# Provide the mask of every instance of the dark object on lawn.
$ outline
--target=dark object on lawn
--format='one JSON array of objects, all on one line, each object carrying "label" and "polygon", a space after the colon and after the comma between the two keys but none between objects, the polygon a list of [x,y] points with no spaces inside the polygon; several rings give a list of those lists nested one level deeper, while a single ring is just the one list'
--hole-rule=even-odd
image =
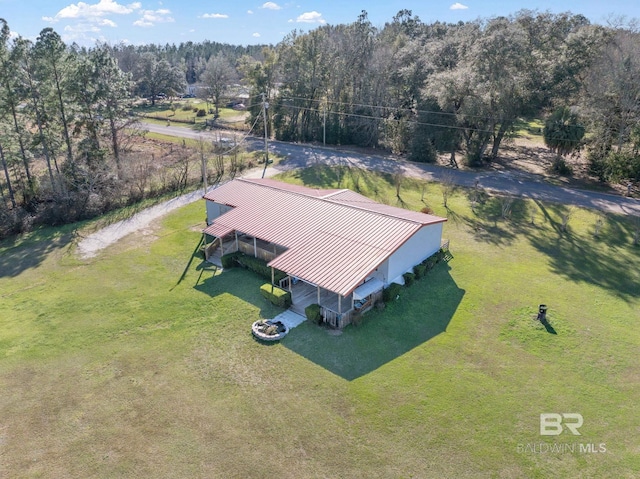
[{"label": "dark object on lawn", "polygon": [[547,322],[546,316],[547,310],[547,306],[544,304],[540,304],[537,318],[540,322],[545,323]]}]

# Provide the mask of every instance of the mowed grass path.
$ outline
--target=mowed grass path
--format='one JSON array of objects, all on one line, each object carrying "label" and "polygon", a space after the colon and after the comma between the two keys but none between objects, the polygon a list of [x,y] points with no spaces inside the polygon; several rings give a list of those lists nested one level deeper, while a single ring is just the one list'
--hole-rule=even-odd
[{"label": "mowed grass path", "polygon": [[[444,209],[440,187],[406,179],[401,183],[400,196],[406,207],[417,210],[426,204],[449,219],[444,230],[455,258],[402,292],[400,299],[336,337],[305,322],[279,344],[265,346],[252,339],[248,328],[255,319],[272,317],[279,311],[258,295],[261,279],[243,270],[216,271],[195,256],[204,214],[203,204],[186,206],[144,232],[131,235],[93,260],[81,261],[74,255],[73,228],[43,230],[29,238],[0,245],[0,477],[312,478],[485,477],[634,477],[640,468],[640,331],[640,248],[631,246],[632,223],[617,217],[606,217],[598,239],[593,236],[597,214],[575,209],[565,233],[560,226],[566,208],[515,201],[509,221],[502,219],[500,200],[483,196],[472,213],[468,191],[456,190]],[[316,169],[287,173],[285,180],[325,187],[356,187],[377,200],[398,203],[392,178],[370,173],[341,170]],[[578,412],[585,417],[581,436],[540,437],[539,414],[547,412]],[[519,445],[606,444],[606,453],[536,453],[519,451]],[[553,335],[533,319],[538,303],[548,303]]]}]

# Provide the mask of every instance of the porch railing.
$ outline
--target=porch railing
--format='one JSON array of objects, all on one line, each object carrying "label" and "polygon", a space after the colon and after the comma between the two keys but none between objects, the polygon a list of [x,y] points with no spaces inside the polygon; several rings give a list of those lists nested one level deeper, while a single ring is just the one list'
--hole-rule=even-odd
[{"label": "porch railing", "polygon": [[320,311],[322,317],[324,321],[334,328],[341,329],[347,325],[351,323],[351,316],[353,312],[353,309],[340,313],[329,308],[321,306]]},{"label": "porch railing", "polygon": [[253,256],[257,253],[257,257],[263,260],[268,262],[272,260],[276,257],[276,252],[267,250],[259,246],[255,247],[253,243],[247,242],[239,239],[238,244],[238,250],[248,255]]}]

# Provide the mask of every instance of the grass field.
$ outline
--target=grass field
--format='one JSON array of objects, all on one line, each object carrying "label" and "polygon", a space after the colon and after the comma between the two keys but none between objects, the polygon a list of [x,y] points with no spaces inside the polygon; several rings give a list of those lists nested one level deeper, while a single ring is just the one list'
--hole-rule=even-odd
[{"label": "grass field", "polygon": [[[167,120],[192,123],[197,124],[204,124],[206,120],[211,120],[215,118],[214,114],[207,111],[215,109],[215,105],[200,99],[189,99],[185,100],[176,100],[172,102],[168,100],[158,100],[154,106],[148,104],[137,106],[132,110],[138,114],[147,116],[146,121],[165,125]],[[244,120],[236,121],[238,118],[246,116],[245,112],[235,110],[231,108],[221,107],[219,110],[219,119],[222,123],[229,122],[235,127],[241,128],[245,127]],[[207,114],[203,116],[199,117],[194,109],[203,109]]]},{"label": "grass field", "polygon": [[[502,200],[456,189],[444,209],[440,187],[406,179],[400,184],[400,198],[406,207],[417,210],[426,205],[449,219],[444,228],[454,257],[411,286],[382,311],[372,311],[359,327],[348,326],[339,337],[304,322],[277,345],[262,345],[251,338],[250,325],[255,319],[272,317],[279,312],[258,294],[263,280],[244,270],[217,271],[197,256],[205,205],[193,204],[169,215],[155,226],[128,237],[91,260],[79,260],[73,252],[79,232],[70,227],[43,230],[0,246],[0,477],[308,478],[459,478],[636,477],[640,466],[640,375],[638,356],[640,344],[640,248],[631,245],[634,224],[622,217],[604,217],[596,239],[597,213],[572,209],[566,232],[562,230],[563,206],[513,201],[509,220],[502,219]],[[392,178],[362,171],[317,169],[286,173],[284,180],[324,187],[355,187],[379,201],[399,204]],[[582,413],[581,435],[540,436],[540,413]],[[534,319],[539,302],[549,305],[550,332]],[[581,453],[578,444],[604,444],[607,452]],[[565,446],[563,452],[541,452],[541,445]],[[470,197],[477,199],[473,213]]]}]

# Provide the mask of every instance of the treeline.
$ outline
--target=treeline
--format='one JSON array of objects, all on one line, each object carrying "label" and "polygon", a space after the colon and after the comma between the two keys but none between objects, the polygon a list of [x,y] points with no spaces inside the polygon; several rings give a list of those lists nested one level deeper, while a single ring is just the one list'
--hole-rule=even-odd
[{"label": "treeline", "polygon": [[[98,44],[90,49],[66,44],[52,28],[43,29],[35,42],[13,36],[6,21],[0,20],[0,198],[0,238],[23,231],[39,224],[62,224],[93,217],[115,208],[140,200],[147,196],[184,188],[201,175],[193,164],[202,162],[202,155],[215,156],[210,145],[202,145],[197,149],[167,147],[154,151],[132,151],[133,145],[141,143],[131,109],[137,97],[149,98],[153,104],[160,95],[184,94],[187,83],[204,82],[206,95],[218,105],[229,83],[238,79],[235,66],[242,59],[261,60],[262,47],[241,47],[212,42],[138,46]],[[221,168],[221,158],[215,157],[214,177]],[[237,168],[238,159],[233,157],[229,169]]]},{"label": "treeline", "polygon": [[46,222],[54,224],[76,220],[108,208],[107,203],[115,196],[102,193],[118,188],[117,178],[124,173],[123,155],[128,136],[125,130],[132,123],[128,113],[131,78],[121,70],[107,47],[99,46],[83,54],[67,47],[56,32],[49,28],[43,30],[35,42],[19,37],[12,40],[8,24],[0,18],[0,157],[3,180],[0,184],[0,193],[4,201],[0,210],[2,230],[0,235],[22,230],[24,222]]},{"label": "treeline", "polygon": [[288,141],[310,141],[384,148],[427,163],[444,154],[455,167],[461,160],[473,166],[496,158],[505,140],[512,137],[520,117],[548,117],[544,138],[551,150],[563,157],[580,150],[588,157],[592,172],[605,181],[640,180],[640,34],[633,25],[594,25],[581,15],[521,11],[515,15],[455,24],[425,23],[405,9],[380,29],[373,26],[364,11],[352,24],[322,26],[308,33],[292,32],[276,46],[241,47],[211,42],[137,46],[99,44],[89,49],[66,45],[52,28],[45,28],[34,42],[12,35],[6,22],[0,18],[0,236],[20,231],[35,223],[55,224],[88,218],[156,191],[184,187],[189,169],[188,152],[175,152],[175,179],[162,173],[162,181],[150,181],[156,160],[130,150],[136,136],[131,108],[136,96],[150,99],[185,92],[187,84],[199,83],[201,93],[218,108],[234,83],[241,82],[251,88],[250,124],[263,128],[261,94],[268,102],[267,128],[271,136]]},{"label": "treeline", "polygon": [[[587,133],[578,140],[551,137],[551,146],[561,140],[572,143],[568,151],[585,148],[593,171],[603,180],[640,179],[640,128],[640,36],[633,26],[594,26],[583,15],[542,13],[522,11],[512,16],[455,24],[425,23],[404,9],[382,28],[374,28],[364,12],[350,25],[325,25],[305,34],[293,32],[274,48],[265,50],[263,61],[244,66],[247,81],[252,85],[253,94],[268,93],[270,106],[269,127],[273,135],[282,140],[313,141],[387,148],[417,161],[433,162],[438,154],[446,154],[455,167],[460,155],[471,166],[495,159],[505,139],[511,137],[519,117],[550,116],[555,110],[570,111]],[[252,107],[253,122],[260,114],[260,104]],[[564,130],[556,125],[555,131],[562,135]]]}]

